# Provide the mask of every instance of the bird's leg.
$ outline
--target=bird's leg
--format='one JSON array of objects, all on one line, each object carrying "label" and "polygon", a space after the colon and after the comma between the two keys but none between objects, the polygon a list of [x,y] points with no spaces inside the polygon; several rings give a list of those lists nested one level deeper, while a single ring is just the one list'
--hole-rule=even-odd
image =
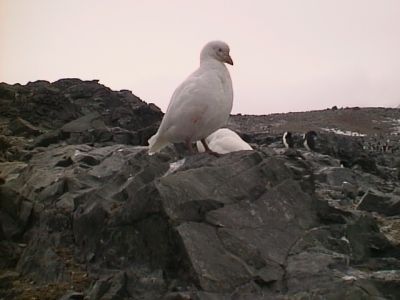
[{"label": "bird's leg", "polygon": [[202,139],[201,140],[201,141],[204,147],[206,152],[217,157],[221,156],[220,155],[220,154],[211,150],[208,146],[204,138]]},{"label": "bird's leg", "polygon": [[192,141],[189,139],[187,139],[185,143],[189,151],[190,155],[193,155],[195,153],[193,148]]}]

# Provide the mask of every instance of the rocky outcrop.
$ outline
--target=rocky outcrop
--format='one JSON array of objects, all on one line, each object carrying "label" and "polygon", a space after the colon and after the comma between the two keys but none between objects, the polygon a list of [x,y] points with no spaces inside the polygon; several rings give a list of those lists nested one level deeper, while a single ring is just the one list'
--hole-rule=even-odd
[{"label": "rocky outcrop", "polygon": [[0,159],[4,161],[26,159],[24,150],[28,145],[32,148],[46,146],[64,141],[70,144],[90,143],[105,144],[123,143],[135,145],[144,145],[149,137],[157,130],[157,126],[162,117],[162,113],[159,108],[152,104],[148,105],[127,90],[113,91],[103,85],[99,84],[97,80],[91,81],[82,81],[78,79],[62,79],[52,83],[45,81],[31,82],[24,86],[19,84],[11,85],[0,83]]},{"label": "rocky outcrop", "polygon": [[[366,151],[354,145],[348,148],[337,146],[336,153],[328,146],[317,152],[283,148],[278,135],[265,139],[258,135],[253,140],[256,150],[235,152],[218,157],[202,154],[184,157],[172,147],[150,157],[138,136],[146,136],[157,124],[159,117],[134,128],[113,125],[107,115],[100,111],[88,110],[42,134],[42,144],[34,136],[22,137],[25,144],[24,160],[0,163],[6,182],[0,186],[0,298],[19,299],[224,299],[393,299],[399,298],[400,263],[399,230],[395,199],[399,196],[400,185],[390,165],[397,157],[378,159],[368,156],[377,168],[372,170],[356,164],[340,167],[343,153],[362,155]],[[74,97],[85,97],[98,90],[93,82],[86,88],[80,87],[80,81],[62,80],[54,84],[41,83],[61,90],[68,89]],[[20,115],[41,131],[45,122],[34,124],[28,115]],[[0,97],[10,97],[12,89],[2,87]],[[141,101],[142,111],[154,111]],[[43,136],[50,133],[55,133],[48,143]]]},{"label": "rocky outcrop", "polygon": [[366,192],[362,197],[358,205],[358,209],[373,212],[377,212],[384,215],[389,216],[393,216],[400,215],[400,196],[387,193],[378,192],[371,189]]}]

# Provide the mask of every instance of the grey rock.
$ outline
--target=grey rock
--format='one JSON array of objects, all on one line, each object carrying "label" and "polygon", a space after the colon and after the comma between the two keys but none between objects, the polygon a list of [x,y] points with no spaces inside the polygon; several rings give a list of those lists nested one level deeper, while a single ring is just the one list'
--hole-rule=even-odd
[{"label": "grey rock", "polygon": [[327,167],[322,169],[316,173],[316,179],[319,181],[324,182],[331,186],[341,187],[345,181],[346,182],[353,184],[357,184],[356,174],[350,169],[346,168],[336,167]]},{"label": "grey rock", "polygon": [[0,190],[0,215],[2,220],[0,224],[1,230],[5,236],[6,239],[13,239],[21,236],[28,227],[33,209],[33,203],[27,199],[20,195],[8,186],[3,186]]},{"label": "grey rock", "polygon": [[[10,86],[3,83],[3,98],[0,104],[0,116],[16,121],[10,124],[12,130],[17,134],[22,134],[26,136],[39,136],[30,147],[45,146],[67,139],[69,143],[87,143],[127,142],[131,144],[145,145],[149,137],[155,133],[158,124],[162,116],[161,110],[153,104],[148,105],[129,91],[112,91],[96,81],[82,81],[78,79],[63,79],[52,83],[41,81],[31,82],[26,85],[16,85]],[[123,129],[133,132],[121,138],[121,132],[113,134],[106,128],[119,127]],[[45,133],[41,135],[42,131],[36,128],[42,128]]]},{"label": "grey rock", "polygon": [[32,240],[23,253],[18,263],[16,270],[23,275],[27,276],[35,282],[40,283],[62,282],[68,280],[69,276],[66,270],[66,266],[60,257],[55,253],[47,239],[43,238],[39,238]]},{"label": "grey rock", "polygon": [[15,268],[16,265],[22,253],[22,250],[20,246],[16,243],[11,241],[5,240],[4,241],[2,237],[2,240],[0,240],[0,268],[3,269],[8,269]]},{"label": "grey rock", "polygon": [[1,176],[5,178],[7,182],[11,181],[17,178],[21,173],[27,165],[26,163],[22,162],[14,161],[16,162],[6,162],[0,163]]},{"label": "grey rock", "polygon": [[58,300],[83,300],[84,298],[84,294],[79,292],[69,291]]},{"label": "grey rock", "polygon": [[139,298],[148,300],[155,299],[162,299],[164,294],[167,289],[167,284],[164,277],[162,269],[151,270],[141,267],[134,267],[136,268],[131,268],[126,271],[126,275],[127,279],[126,284],[126,289],[129,295],[134,299]]},{"label": "grey rock", "polygon": [[40,147],[46,147],[52,144],[54,144],[62,140],[62,133],[60,129],[56,129],[42,134],[35,138],[31,146],[31,148]]},{"label": "grey rock", "polygon": [[15,120],[9,123],[9,128],[11,132],[15,135],[19,136],[19,135],[28,137],[33,136],[37,136],[41,134],[41,130],[33,125],[29,122],[19,117],[18,116]]},{"label": "grey rock", "polygon": [[88,298],[91,300],[102,299],[116,300],[121,299],[128,299],[130,298],[125,288],[126,284],[126,274],[123,272],[119,272],[119,273],[102,278],[96,281],[96,282],[88,294]]},{"label": "grey rock", "polygon": [[[189,220],[198,221],[204,218],[206,212],[220,207],[225,204],[234,203],[246,199],[255,199],[263,193],[268,185],[273,185],[277,183],[280,178],[286,178],[291,176],[291,172],[282,163],[278,163],[273,159],[263,161],[261,154],[254,152],[238,153],[232,153],[235,163],[228,157],[223,157],[217,160],[207,155],[199,155],[198,157],[205,165],[209,164],[209,167],[195,167],[200,161],[186,162],[186,168],[191,165],[191,169],[185,170],[185,167],[179,172],[162,178],[156,183],[157,189],[161,196],[161,200],[164,208],[169,217],[177,221]],[[213,169],[214,177],[209,176],[209,171]],[[259,176],[265,172],[266,176]],[[280,172],[284,169],[284,173]]]},{"label": "grey rock", "polygon": [[189,300],[193,299],[193,297],[192,293],[186,292],[172,292],[167,294],[161,299],[166,300]]},{"label": "grey rock", "polygon": [[392,194],[385,194],[375,190],[369,189],[362,197],[357,207],[360,210],[375,212],[388,216],[400,215],[400,197]]},{"label": "grey rock", "polygon": [[[307,194],[303,193],[298,184],[292,181],[286,181],[271,190],[267,192],[253,203],[249,202],[241,202],[240,204],[225,206],[225,207],[211,212],[207,214],[207,221],[220,227],[221,237],[224,243],[233,246],[233,241],[236,240],[246,248],[246,244],[255,246],[262,260],[270,263],[283,264],[288,251],[293,243],[300,237],[302,233],[316,222],[316,218],[313,212],[312,201]],[[241,251],[236,254],[249,261],[248,257],[252,252]],[[240,247],[235,246],[229,249],[234,252],[240,251]],[[280,234],[284,228],[288,229],[285,235]],[[276,246],[272,247],[267,246],[272,244]]]},{"label": "grey rock", "polygon": [[201,288],[207,291],[228,291],[233,289],[233,288],[246,282],[251,278],[251,274],[244,263],[234,255],[228,252],[218,238],[216,230],[214,227],[204,224],[190,222],[178,225],[177,230],[182,242],[191,265],[193,269],[189,271]]},{"label": "grey rock", "polygon": [[393,192],[394,195],[399,196],[400,196],[400,187],[396,187]]},{"label": "grey rock", "polygon": [[382,293],[383,296],[389,298],[396,299],[400,297],[400,292],[398,287],[399,285],[400,278],[400,274],[398,270],[384,270],[382,271],[374,272],[370,275],[372,283],[375,284]]},{"label": "grey rock", "polygon": [[370,216],[359,216],[353,220],[348,222],[344,235],[349,242],[349,245],[351,249],[351,256],[352,260],[356,263],[360,263],[364,261],[369,259],[370,257],[379,256],[379,254],[384,257],[386,253],[392,246],[385,236],[381,233],[377,224]]},{"label": "grey rock", "polygon": [[0,289],[11,289],[13,284],[13,281],[17,280],[20,274],[18,272],[12,271],[6,271],[1,274],[0,275]]},{"label": "grey rock", "polygon": [[81,253],[87,256],[99,245],[102,233],[106,224],[106,219],[108,214],[105,208],[99,203],[93,203],[92,205],[88,206],[85,210],[81,209],[77,209],[74,213],[74,221],[73,225],[74,231],[74,235],[76,243],[81,249]]},{"label": "grey rock", "polygon": [[109,132],[100,114],[96,112],[86,115],[85,115],[66,124],[61,127],[61,134],[66,138],[68,142],[74,144],[78,144],[98,142],[103,142],[111,140],[112,135]]}]

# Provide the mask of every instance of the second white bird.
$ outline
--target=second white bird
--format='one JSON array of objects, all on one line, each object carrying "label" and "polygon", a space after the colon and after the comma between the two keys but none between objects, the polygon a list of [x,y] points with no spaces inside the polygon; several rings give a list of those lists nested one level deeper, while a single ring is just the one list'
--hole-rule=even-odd
[{"label": "second white bird", "polygon": [[[206,141],[210,149],[215,152],[219,154],[224,154],[237,151],[246,150],[253,150],[251,146],[241,138],[238,134],[231,130],[227,128],[221,128],[216,131],[207,137]],[[205,150],[202,144],[198,141],[196,145],[199,152],[204,152]]]}]

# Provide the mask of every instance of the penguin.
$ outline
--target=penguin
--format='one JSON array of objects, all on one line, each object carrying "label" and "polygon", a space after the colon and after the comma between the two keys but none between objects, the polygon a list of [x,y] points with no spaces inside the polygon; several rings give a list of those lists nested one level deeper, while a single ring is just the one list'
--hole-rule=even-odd
[{"label": "penguin", "polygon": [[294,146],[294,141],[292,135],[293,134],[289,131],[286,131],[283,135],[282,139],[283,141],[284,146],[289,149],[289,148],[293,148]]},{"label": "penguin", "polygon": [[315,131],[311,130],[312,131],[309,131],[303,135],[303,144],[305,148],[309,151],[314,151],[316,148],[316,144],[317,134]]}]

